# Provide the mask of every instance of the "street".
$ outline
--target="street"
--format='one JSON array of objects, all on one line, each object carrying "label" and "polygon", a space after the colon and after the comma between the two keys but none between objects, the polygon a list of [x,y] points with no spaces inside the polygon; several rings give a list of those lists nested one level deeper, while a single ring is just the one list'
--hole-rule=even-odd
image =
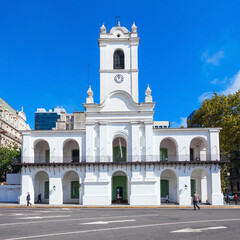
[{"label": "street", "polygon": [[192,240],[203,239],[207,240],[224,239],[239,239],[240,233],[240,215],[239,217],[240,209],[203,209],[194,212],[191,208],[185,209],[180,208],[176,209],[162,209],[158,208],[142,209],[132,209],[84,208],[30,208],[0,208],[0,239],[8,240],[33,239],[92,239],[112,239],[116,240],[121,239],[161,239],[172,240],[177,239]]}]

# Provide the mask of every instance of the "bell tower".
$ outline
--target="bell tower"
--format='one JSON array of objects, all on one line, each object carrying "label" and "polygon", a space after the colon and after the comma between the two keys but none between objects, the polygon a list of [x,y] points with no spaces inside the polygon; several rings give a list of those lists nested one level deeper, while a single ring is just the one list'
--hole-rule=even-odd
[{"label": "bell tower", "polygon": [[131,28],[131,33],[124,27],[120,26],[120,22],[119,20],[117,26],[112,28],[108,33],[105,28],[104,23],[100,29],[100,37],[98,41],[100,49],[100,103],[102,103],[110,93],[119,90],[125,91],[131,95],[134,101],[138,103],[138,49],[139,41],[136,24],[134,22]]}]

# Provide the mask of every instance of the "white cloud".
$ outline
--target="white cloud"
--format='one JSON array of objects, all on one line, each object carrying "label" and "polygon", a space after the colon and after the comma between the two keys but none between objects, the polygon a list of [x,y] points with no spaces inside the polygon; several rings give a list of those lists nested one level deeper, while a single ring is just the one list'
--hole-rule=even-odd
[{"label": "white cloud", "polygon": [[[233,78],[229,79],[229,84],[226,88],[226,89],[216,93],[219,93],[217,94],[224,95],[232,94],[240,90],[240,69],[235,76]],[[197,99],[201,102],[205,100],[207,98],[211,98],[213,94],[213,92],[206,92],[204,93]],[[215,79],[211,82],[212,84],[225,83],[227,82],[227,78],[224,78],[224,80],[220,81],[217,79]]]},{"label": "white cloud", "polygon": [[220,85],[221,84],[225,84],[227,80],[227,77],[226,77],[222,80],[217,79],[219,78],[215,78],[215,79],[211,81],[211,84]]},{"label": "white cloud", "polygon": [[230,83],[228,87],[227,86],[226,90],[220,92],[220,94],[224,94],[227,95],[231,93],[232,94],[236,92],[240,89],[240,70],[239,70],[236,75],[232,78],[230,79]]},{"label": "white cloud", "polygon": [[213,92],[207,92],[203,93],[198,99],[200,103],[201,102],[208,98],[211,98],[213,94]]},{"label": "white cloud", "polygon": [[178,122],[173,121],[175,122],[171,122],[171,127],[174,128],[180,128],[182,126],[187,127],[187,117],[180,117],[180,121]]},{"label": "white cloud", "polygon": [[223,51],[219,51],[211,55],[210,55],[208,51],[206,51],[202,56],[201,60],[204,61],[205,61],[206,64],[211,64],[216,66],[219,65],[220,60],[224,58],[224,53]]}]

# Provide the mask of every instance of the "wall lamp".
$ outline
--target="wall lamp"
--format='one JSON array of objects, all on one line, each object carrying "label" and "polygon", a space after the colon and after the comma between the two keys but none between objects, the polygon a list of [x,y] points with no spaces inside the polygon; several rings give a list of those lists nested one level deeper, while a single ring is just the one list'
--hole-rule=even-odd
[{"label": "wall lamp", "polygon": [[56,190],[56,186],[54,184],[53,188],[54,192]]},{"label": "wall lamp", "polygon": [[185,190],[187,190],[187,185],[185,183]]}]

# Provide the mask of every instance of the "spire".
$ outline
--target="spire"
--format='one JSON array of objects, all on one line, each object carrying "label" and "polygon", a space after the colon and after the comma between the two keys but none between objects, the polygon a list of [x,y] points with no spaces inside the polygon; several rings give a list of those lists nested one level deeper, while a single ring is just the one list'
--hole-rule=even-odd
[{"label": "spire", "polygon": [[138,32],[137,31],[137,25],[136,27],[135,22],[133,22],[133,24],[131,28],[131,32],[134,33]]},{"label": "spire", "polygon": [[23,107],[22,105],[21,110],[23,113]]},{"label": "spire", "polygon": [[101,33],[106,33],[106,28],[104,24],[105,23],[103,23],[100,29]]},{"label": "spire", "polygon": [[152,98],[151,94],[152,90],[150,89],[149,85],[149,83],[145,92],[146,97],[145,98],[145,103],[147,103],[152,102]]},{"label": "spire", "polygon": [[94,103],[93,94],[93,90],[92,92],[91,87],[89,84],[89,88],[87,92],[88,97],[86,99],[86,103]]},{"label": "spire", "polygon": [[118,27],[120,27],[120,16],[115,17],[118,19],[117,24]]}]

